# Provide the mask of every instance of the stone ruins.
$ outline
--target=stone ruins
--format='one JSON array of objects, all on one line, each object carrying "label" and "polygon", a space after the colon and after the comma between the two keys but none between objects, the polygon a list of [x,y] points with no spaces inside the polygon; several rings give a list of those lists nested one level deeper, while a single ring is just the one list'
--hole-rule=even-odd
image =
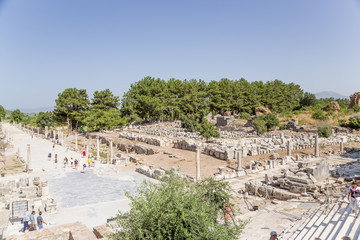
[{"label": "stone ruins", "polygon": [[[240,126],[230,125],[239,118],[231,115],[212,117],[222,135],[219,139],[204,139],[197,133],[181,129],[179,121],[127,126],[126,128],[95,133],[83,133],[68,135],[64,131],[46,128],[42,129],[18,125],[19,129],[37,138],[49,140],[79,154],[85,151],[87,156],[94,161],[96,166],[110,166],[117,174],[122,169],[130,169],[152,179],[160,180],[170,172],[178,174],[191,181],[196,181],[208,175],[219,181],[228,181],[239,199],[245,203],[250,212],[258,209],[269,208],[281,201],[288,204],[294,204],[294,201],[308,202],[320,204],[337,204],[344,189],[352,179],[360,179],[357,170],[360,160],[358,144],[360,138],[358,133],[341,127],[333,127],[333,135],[328,138],[319,138],[316,131],[300,125],[298,119],[291,119],[286,126],[287,130],[258,135],[251,126],[251,119]],[[54,214],[59,207],[55,198],[49,197],[48,181],[33,174],[14,180],[0,179],[0,196],[0,209],[11,211],[11,203],[26,199],[29,209],[37,209]],[[17,156],[24,164],[27,172],[32,173],[33,168],[32,159],[22,157]],[[109,230],[103,226],[96,226],[91,233],[97,237]],[[308,217],[301,215],[290,223],[293,227]],[[283,228],[283,236],[289,235],[290,228]],[[66,236],[78,230],[64,231]],[[267,109],[259,109],[259,115]]]}]

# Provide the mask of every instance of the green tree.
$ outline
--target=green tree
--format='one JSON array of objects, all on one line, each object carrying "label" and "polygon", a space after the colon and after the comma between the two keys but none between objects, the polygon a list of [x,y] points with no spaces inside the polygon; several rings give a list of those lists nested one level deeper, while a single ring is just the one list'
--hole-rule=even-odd
[{"label": "green tree", "polygon": [[197,126],[197,130],[201,135],[207,139],[209,139],[211,137],[219,138],[220,137],[220,133],[216,130],[215,126],[207,120],[205,119],[203,119],[201,123]]},{"label": "green tree", "polygon": [[113,93],[108,89],[100,91],[95,91],[93,97],[91,104],[92,109],[100,110],[104,110],[106,111],[112,109],[117,109],[120,103],[119,97],[113,95]]},{"label": "green tree", "polygon": [[159,184],[149,182],[145,182],[139,187],[135,195],[126,194],[131,201],[130,206],[130,212],[120,213],[116,216],[117,229],[121,229],[116,232],[112,235],[112,239],[132,239],[136,240],[141,239],[199,239],[210,240],[237,239],[240,232],[244,225],[244,222],[237,223],[233,220],[224,218],[225,206],[232,208],[232,217],[234,213],[233,207],[229,202],[231,195],[231,189],[227,182],[214,181],[213,179],[208,179],[194,183],[185,181],[175,174],[172,174]]},{"label": "green tree", "polygon": [[77,129],[80,121],[85,118],[85,114],[89,108],[89,101],[88,96],[85,89],[67,88],[63,92],[58,94],[58,98],[55,100],[56,104],[54,112],[56,116],[60,119],[66,119],[67,124],[69,133],[73,127],[73,123],[76,122],[75,129]]},{"label": "green tree", "polygon": [[252,123],[259,134],[263,134],[263,133],[267,132],[266,122],[262,119],[258,119],[260,118],[253,120]]},{"label": "green tree", "polygon": [[20,123],[24,119],[24,115],[19,109],[15,109],[17,110],[12,111],[10,115],[10,122]]},{"label": "green tree", "polygon": [[3,119],[4,119],[6,115],[6,111],[2,105],[0,105],[0,122],[2,118]]},{"label": "green tree", "polygon": [[89,111],[89,112],[83,122],[88,129],[86,130],[92,131],[96,131],[110,129],[123,126],[125,125],[126,121],[121,115],[120,111],[117,109],[111,109],[106,111],[104,110],[100,110],[96,109],[96,110]]},{"label": "green tree", "polygon": [[39,127],[44,129],[46,126],[51,127],[55,126],[56,123],[53,116],[53,112],[39,112],[36,117],[36,125]]},{"label": "green tree", "polygon": [[301,98],[300,103],[301,106],[315,106],[317,102],[317,100],[315,94],[309,93],[310,92],[305,92],[304,96]]},{"label": "green tree", "polygon": [[279,121],[276,115],[276,114],[271,113],[273,114],[267,114],[259,117],[260,120],[264,120],[265,122],[265,123],[267,130],[269,130],[279,125]]}]

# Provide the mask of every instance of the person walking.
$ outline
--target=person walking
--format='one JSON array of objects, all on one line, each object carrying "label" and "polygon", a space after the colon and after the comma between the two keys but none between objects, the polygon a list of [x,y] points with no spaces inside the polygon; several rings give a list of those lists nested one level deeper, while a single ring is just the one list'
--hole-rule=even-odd
[{"label": "person walking", "polygon": [[87,161],[88,161],[88,166],[90,169],[91,160],[89,157]]},{"label": "person walking", "polygon": [[24,232],[29,229],[29,220],[30,222],[29,212],[27,211],[24,216],[23,221],[24,226],[23,231]]},{"label": "person walking", "polygon": [[43,229],[43,223],[46,224],[48,224],[43,220],[42,213],[40,210],[39,215],[37,218],[37,224],[39,228],[39,229]]},{"label": "person walking", "polygon": [[31,215],[30,216],[30,220],[29,224],[30,222],[29,227],[29,231],[33,231],[36,230],[35,219],[35,211],[32,211]]},{"label": "person walking", "polygon": [[73,164],[74,162],[72,156],[70,160],[71,166],[71,168],[73,168]]},{"label": "person walking", "polygon": [[54,159],[55,168],[57,168],[57,164],[58,162],[57,158],[57,154],[55,154],[55,161]]},{"label": "person walking", "polygon": [[48,159],[50,162],[51,158],[51,153],[49,153],[48,155]]},{"label": "person walking", "polygon": [[347,197],[350,203],[351,208],[353,209],[353,213],[355,214],[355,218],[357,218],[359,213],[359,209],[360,193],[360,189],[358,186],[358,182],[355,180],[353,180],[350,187],[349,188],[348,195]]},{"label": "person walking", "polygon": [[78,168],[78,160],[76,158],[74,162],[75,166],[76,171]]}]

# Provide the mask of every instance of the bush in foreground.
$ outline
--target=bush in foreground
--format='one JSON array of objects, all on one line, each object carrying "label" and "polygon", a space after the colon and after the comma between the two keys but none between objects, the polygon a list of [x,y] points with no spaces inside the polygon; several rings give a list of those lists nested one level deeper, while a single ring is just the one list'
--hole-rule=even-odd
[{"label": "bush in foreground", "polygon": [[144,182],[137,190],[135,195],[126,194],[132,202],[130,203],[131,211],[124,213],[119,213],[116,217],[116,221],[118,229],[111,237],[111,239],[202,239],[209,239],[214,240],[219,239],[237,239],[240,232],[244,225],[244,223],[237,224],[234,220],[233,216],[229,219],[224,218],[225,206],[232,207],[228,203],[231,190],[228,183],[215,181],[211,178],[194,183],[186,181],[173,174],[159,184],[148,182]]}]

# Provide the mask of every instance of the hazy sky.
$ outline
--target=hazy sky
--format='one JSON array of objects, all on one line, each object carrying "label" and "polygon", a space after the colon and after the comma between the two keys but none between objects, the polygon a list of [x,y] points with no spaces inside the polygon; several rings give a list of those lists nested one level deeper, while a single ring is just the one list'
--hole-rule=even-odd
[{"label": "hazy sky", "polygon": [[33,108],[53,106],[58,93],[69,87],[86,88],[90,96],[95,90],[109,89],[121,97],[130,85],[146,76],[158,77],[166,80],[170,78],[187,79],[219,80],[224,77],[235,79],[243,77],[250,81],[279,79],[285,82],[293,82],[301,85],[303,89],[314,93],[329,90],[347,95],[360,90],[360,0],[206,0],[188,0],[168,1],[146,0],[140,1],[102,0],[0,0],[0,104],[9,109],[20,108]]}]

